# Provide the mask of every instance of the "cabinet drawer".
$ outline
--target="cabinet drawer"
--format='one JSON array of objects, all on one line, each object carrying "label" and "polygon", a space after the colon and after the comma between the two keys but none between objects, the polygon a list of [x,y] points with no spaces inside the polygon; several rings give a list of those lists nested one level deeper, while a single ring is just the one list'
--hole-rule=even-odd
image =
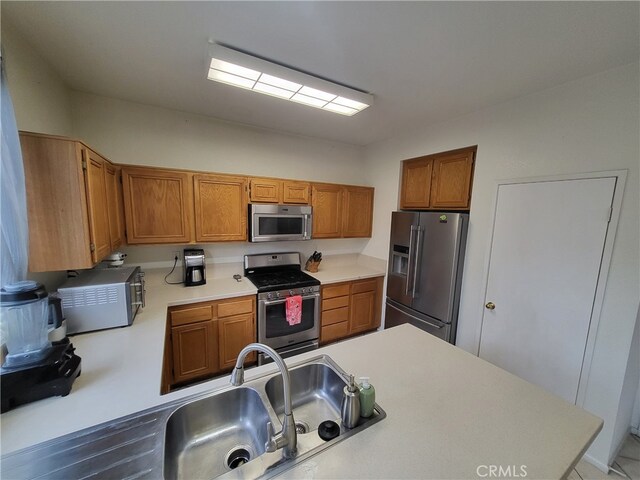
[{"label": "cabinet drawer", "polygon": [[203,305],[195,307],[177,307],[177,309],[170,311],[171,324],[173,327],[190,323],[208,320],[213,318],[211,305]]},{"label": "cabinet drawer", "polygon": [[344,307],[349,307],[349,296],[341,296],[343,297],[338,297],[326,299],[322,299],[322,311],[324,311]]},{"label": "cabinet drawer", "polygon": [[322,298],[327,299],[340,296],[344,296],[349,295],[349,283],[340,284],[331,286],[324,287],[322,290]]},{"label": "cabinet drawer", "polygon": [[342,322],[329,325],[321,327],[321,341],[324,343],[343,338],[348,335],[348,322]]},{"label": "cabinet drawer", "polygon": [[252,313],[254,309],[253,307],[254,297],[250,298],[245,298],[237,300],[231,301],[227,301],[218,304],[217,309],[218,307],[218,318],[248,313]]},{"label": "cabinet drawer", "polygon": [[349,315],[349,307],[342,307],[340,308],[324,311],[322,312],[321,323],[322,326],[330,325],[335,323],[344,322],[348,321]]},{"label": "cabinet drawer", "polygon": [[366,292],[371,291],[375,291],[377,287],[377,282],[376,278],[371,280],[363,281],[353,283],[351,293],[354,294]]}]

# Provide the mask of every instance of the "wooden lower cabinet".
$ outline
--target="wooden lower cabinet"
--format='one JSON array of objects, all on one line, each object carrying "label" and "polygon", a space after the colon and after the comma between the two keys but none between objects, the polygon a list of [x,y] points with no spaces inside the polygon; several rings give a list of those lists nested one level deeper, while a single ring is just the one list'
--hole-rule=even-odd
[{"label": "wooden lower cabinet", "polygon": [[379,328],[381,317],[383,276],[375,278],[329,285],[322,288],[321,332],[320,339],[321,344],[325,344]]},{"label": "wooden lower cabinet", "polygon": [[209,320],[172,327],[171,332],[173,356],[173,383],[181,383],[191,379],[198,378],[213,374],[219,370],[218,353],[218,336],[217,321]]},{"label": "wooden lower cabinet", "polygon": [[[161,393],[167,393],[175,388],[185,386],[191,382],[213,377],[234,368],[238,353],[248,344],[255,342],[257,337],[255,314],[256,299],[254,295],[237,298],[170,307],[168,312]],[[255,362],[257,355],[253,352],[245,359],[245,366]]]}]

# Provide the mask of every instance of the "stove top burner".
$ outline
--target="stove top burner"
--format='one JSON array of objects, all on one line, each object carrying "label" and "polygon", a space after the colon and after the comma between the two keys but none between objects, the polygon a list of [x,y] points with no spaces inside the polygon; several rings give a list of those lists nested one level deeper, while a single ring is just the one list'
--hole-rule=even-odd
[{"label": "stove top burner", "polygon": [[258,288],[258,292],[274,291],[293,288],[306,287],[320,285],[320,281],[300,270],[292,269],[291,270],[271,271],[262,273],[258,272],[246,274],[246,277]]}]

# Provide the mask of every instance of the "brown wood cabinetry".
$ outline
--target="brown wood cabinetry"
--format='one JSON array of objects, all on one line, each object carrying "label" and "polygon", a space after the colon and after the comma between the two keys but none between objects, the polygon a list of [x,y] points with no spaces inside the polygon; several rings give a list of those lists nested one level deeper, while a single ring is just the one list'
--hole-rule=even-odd
[{"label": "brown wood cabinetry", "polygon": [[121,175],[120,168],[108,163],[105,167],[105,180],[106,194],[109,216],[109,231],[111,246],[112,250],[118,249],[125,242],[124,225],[124,211],[122,191]]},{"label": "brown wood cabinetry", "polygon": [[149,167],[123,167],[122,172],[127,242],[131,244],[188,243],[192,240],[192,221],[193,203],[192,174],[187,172]]},{"label": "brown wood cabinetry", "polygon": [[272,178],[250,178],[250,202],[255,203],[296,204],[309,204],[310,184],[305,182]]},{"label": "brown wood cabinetry", "polygon": [[[215,376],[234,367],[239,352],[248,344],[256,341],[257,335],[255,319],[255,295],[236,298],[170,307],[168,311],[168,315],[165,344],[165,353],[161,393],[167,393],[175,386],[183,386],[189,382]],[[245,366],[256,361],[257,355],[253,351],[245,360]]]},{"label": "brown wood cabinetry", "polygon": [[400,209],[433,209],[466,210],[470,208],[471,193],[476,146],[403,161],[402,167],[402,183],[400,199]]},{"label": "brown wood cabinetry", "polygon": [[68,138],[20,132],[20,138],[25,174],[29,231],[29,271],[36,272],[91,268],[120,244],[112,241],[110,230],[110,218],[121,218],[118,202],[112,202],[106,187],[110,183],[109,174],[113,164],[82,143]]},{"label": "brown wood cabinetry", "polygon": [[336,238],[341,237],[342,227],[342,199],[343,191],[342,186],[333,184],[323,184],[313,183],[312,188],[313,226],[312,238]]},{"label": "brown wood cabinetry", "polygon": [[247,239],[247,178],[239,176],[196,174],[194,178],[195,206],[195,237],[197,242],[230,241],[242,241]]},{"label": "brown wood cabinetry", "polygon": [[306,182],[285,180],[283,181],[282,194],[282,203],[287,204],[302,204],[306,205],[309,204],[310,196],[310,184]]},{"label": "brown wood cabinetry", "polygon": [[320,341],[324,344],[379,328],[381,317],[382,294],[383,276],[370,279],[354,281],[322,286],[321,330]]},{"label": "brown wood cabinetry", "polygon": [[373,199],[374,189],[370,187],[350,186],[335,184],[312,184],[313,225],[312,238],[371,237],[373,213]]},{"label": "brown wood cabinetry", "polygon": [[371,237],[372,231],[373,205],[373,195],[374,189],[369,187],[364,187],[348,186],[343,188],[343,214],[342,237]]}]

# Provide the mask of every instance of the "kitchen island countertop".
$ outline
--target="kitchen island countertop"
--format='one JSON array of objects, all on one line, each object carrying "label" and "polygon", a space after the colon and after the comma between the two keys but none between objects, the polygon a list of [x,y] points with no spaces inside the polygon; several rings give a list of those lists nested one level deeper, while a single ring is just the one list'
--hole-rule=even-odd
[{"label": "kitchen island countertop", "polygon": [[[370,377],[376,389],[376,400],[387,413],[387,418],[375,425],[284,472],[282,478],[477,478],[488,473],[491,464],[528,478],[560,478],[570,471],[603,426],[600,419],[470,354],[409,325],[401,326],[338,343],[286,360],[293,362],[322,353],[328,354],[347,372]],[[228,385],[228,375],[160,396],[160,380],[167,305],[253,294],[256,289],[245,279],[239,283],[230,278],[208,280],[209,291],[160,285],[161,277],[149,272],[147,306],[131,327],[74,336],[72,340],[82,358],[82,374],[77,380],[69,397],[47,399],[17,408],[1,416],[2,450],[3,454],[173,400]],[[248,379],[276,369],[272,364],[246,371]]]}]

